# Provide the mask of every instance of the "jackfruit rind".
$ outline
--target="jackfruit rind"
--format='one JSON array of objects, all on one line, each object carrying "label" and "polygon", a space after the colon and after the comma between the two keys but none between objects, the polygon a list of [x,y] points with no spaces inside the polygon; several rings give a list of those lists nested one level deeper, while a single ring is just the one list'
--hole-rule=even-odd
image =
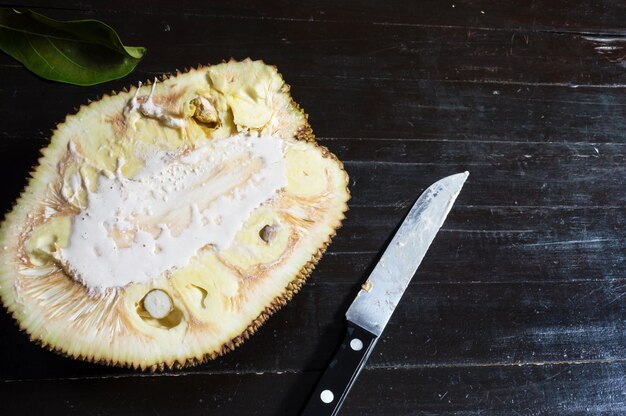
[{"label": "jackfruit rind", "polygon": [[[349,197],[347,175],[337,158],[315,142],[307,117],[289,96],[289,89],[275,68],[258,61],[247,60],[197,68],[107,96],[84,106],[57,127],[25,190],[0,227],[0,295],[4,304],[30,338],[53,350],[71,357],[114,365],[152,370],[196,364],[225,353],[242,343],[299,290],[341,224]],[[218,239],[195,250],[184,265],[167,269],[146,281],[131,281],[119,286],[90,279],[88,268],[79,270],[69,254],[78,246],[81,217],[93,213],[94,195],[107,195],[102,185],[120,186],[143,181],[157,156],[172,170],[183,170],[186,177],[198,178],[192,186],[209,186],[227,176],[234,184],[212,199],[179,186],[179,194],[192,199],[180,205],[176,185],[162,187],[160,196],[171,201],[157,224],[151,220],[156,214],[139,215],[137,211],[121,219],[125,226],[105,224],[108,237],[120,251],[137,246],[140,234],[158,241],[165,230],[182,237],[199,212],[204,215],[223,197],[236,210],[236,201],[246,201],[251,181],[272,178],[281,178],[274,193],[242,215],[231,241],[222,248]],[[260,144],[280,146],[282,154],[271,166],[265,158],[245,150]],[[96,260],[103,261],[93,233],[85,233],[85,247],[93,246]],[[227,214],[201,218],[200,226],[214,220],[216,228],[229,218]],[[189,172],[197,167],[201,173],[206,159],[211,161],[203,178]],[[134,269],[139,270],[151,259],[139,258]],[[155,246],[155,256],[165,249]],[[242,154],[230,150],[239,145]]]}]

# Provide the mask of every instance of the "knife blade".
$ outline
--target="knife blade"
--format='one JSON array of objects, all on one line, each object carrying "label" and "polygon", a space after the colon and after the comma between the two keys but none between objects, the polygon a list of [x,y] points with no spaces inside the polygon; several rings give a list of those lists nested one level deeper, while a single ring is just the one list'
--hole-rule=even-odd
[{"label": "knife blade", "polygon": [[301,416],[336,416],[342,404],[387,324],[402,296],[453,205],[469,174],[467,171],[443,178],[428,187],[416,201],[346,313],[347,329],[343,342],[319,381],[303,411]]}]

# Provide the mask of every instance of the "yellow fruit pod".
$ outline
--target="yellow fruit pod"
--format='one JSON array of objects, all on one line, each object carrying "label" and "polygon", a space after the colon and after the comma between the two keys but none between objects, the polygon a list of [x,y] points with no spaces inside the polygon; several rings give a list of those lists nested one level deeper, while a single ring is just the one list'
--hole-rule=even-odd
[{"label": "yellow fruit pod", "polygon": [[330,151],[316,143],[306,115],[292,99],[288,87],[275,67],[250,59],[200,67],[105,96],[83,107],[58,125],[26,188],[0,227],[0,293],[1,301],[31,338],[50,349],[70,357],[113,365],[154,370],[195,364],[230,351],[254,333],[265,320],[289,300],[303,284],[343,220],[349,198],[348,177],[340,161]]}]

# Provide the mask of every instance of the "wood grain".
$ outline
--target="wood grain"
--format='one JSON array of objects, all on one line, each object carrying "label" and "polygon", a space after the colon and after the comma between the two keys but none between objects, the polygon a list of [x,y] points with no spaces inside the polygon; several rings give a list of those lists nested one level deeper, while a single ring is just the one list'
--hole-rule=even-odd
[{"label": "wood grain", "polygon": [[183,13],[191,17],[210,17],[231,18],[240,20],[285,21],[313,24],[329,21],[341,23],[370,22],[385,26],[441,26],[480,27],[492,29],[507,28],[524,28],[536,30],[553,30],[595,32],[620,32],[623,28],[623,21],[619,19],[626,13],[624,4],[615,0],[607,0],[602,2],[586,1],[577,3],[575,8],[566,0],[542,0],[533,2],[530,7],[526,1],[516,0],[504,3],[482,0],[441,1],[429,0],[418,2],[393,1],[382,3],[375,1],[344,1],[340,8],[331,0],[303,2],[294,2],[287,0],[264,1],[262,8],[254,0],[244,0],[235,4],[230,2],[205,4],[187,0],[174,3],[167,0],[150,1],[150,7],[138,7],[133,3],[120,0],[110,0],[105,2],[94,0],[49,1],[17,0],[11,4],[30,7],[45,7],[52,13],[56,9],[95,13],[100,10],[135,15],[154,15],[168,16]]},{"label": "wood grain", "polygon": [[[595,363],[578,365],[449,367],[412,369],[370,370],[362,373],[342,411],[342,415],[377,416],[383,414],[404,416],[423,415],[469,416],[568,415],[618,415],[624,407],[623,392],[626,387],[623,375],[626,370],[625,363]],[[250,374],[190,375],[183,377],[124,377],[112,379],[91,379],[52,381],[29,381],[5,383],[4,392],[13,399],[6,402],[4,409],[10,414],[22,412],[23,408],[19,403],[30,400],[32,410],[44,414],[89,415],[100,416],[115,414],[150,415],[170,415],[241,414],[257,416],[284,415],[295,415],[319,374],[315,372],[295,373],[286,372],[281,374]],[[32,392],[37,392],[38,400],[32,400]]]},{"label": "wood grain", "polygon": [[6,313],[0,315],[0,394],[8,414],[133,414],[296,415],[343,335],[343,313],[420,191],[440,177],[467,169],[472,175],[430,250],[343,409],[342,415],[618,415],[626,413],[623,395],[626,354],[626,241],[623,230],[626,224],[626,94],[626,10],[623,2],[524,1],[341,2],[211,2],[44,1],[18,0],[10,5],[30,7],[58,19],[96,18],[111,23],[126,43],[147,46],[149,53],[136,72],[122,80],[84,89],[41,81],[6,56],[0,56],[0,114],[0,173],[3,177],[2,208],[6,213],[18,196],[54,125],[73,109],[106,92],[196,64],[252,56],[278,66],[308,116],[320,142],[341,157],[350,175],[352,198],[347,220],[301,293],[240,348],[229,355],[188,370],[151,375],[64,359],[31,343]]}]

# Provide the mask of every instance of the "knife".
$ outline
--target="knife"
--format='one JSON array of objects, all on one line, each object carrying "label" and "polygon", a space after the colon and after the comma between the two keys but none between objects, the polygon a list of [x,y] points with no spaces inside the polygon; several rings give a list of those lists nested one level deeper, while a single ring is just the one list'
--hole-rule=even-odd
[{"label": "knife", "polygon": [[463,172],[443,178],[427,188],[415,203],[346,313],[347,328],[344,340],[319,381],[304,409],[302,416],[336,416],[342,404],[378,340],[434,238],[445,220],[469,173]]}]

